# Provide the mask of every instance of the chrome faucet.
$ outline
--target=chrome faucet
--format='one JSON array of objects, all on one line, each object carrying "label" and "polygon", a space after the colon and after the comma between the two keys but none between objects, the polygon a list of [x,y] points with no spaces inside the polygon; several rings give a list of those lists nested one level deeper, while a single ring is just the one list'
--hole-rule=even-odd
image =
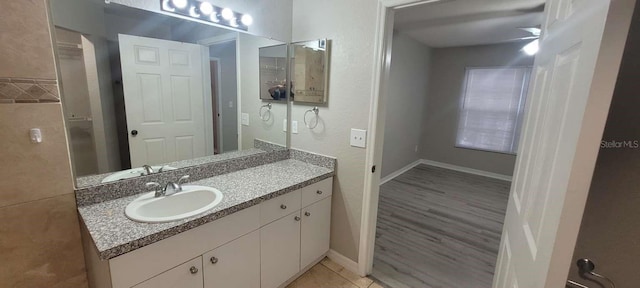
[{"label": "chrome faucet", "polygon": [[143,165],[142,167],[146,174],[147,175],[153,174],[154,172],[153,168],[149,165],[145,165],[147,164]]},{"label": "chrome faucet", "polygon": [[146,183],[146,187],[150,188],[154,188],[155,194],[154,196],[157,197],[167,196],[183,191],[182,185],[185,181],[189,179],[189,175],[185,175],[181,177],[175,182],[169,181],[163,188],[161,184],[157,182],[150,182]]}]

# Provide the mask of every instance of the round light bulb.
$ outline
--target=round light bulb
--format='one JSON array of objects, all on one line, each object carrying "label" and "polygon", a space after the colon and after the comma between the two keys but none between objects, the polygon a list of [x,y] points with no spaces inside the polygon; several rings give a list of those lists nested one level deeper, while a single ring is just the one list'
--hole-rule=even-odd
[{"label": "round light bulb", "polygon": [[236,27],[240,26],[238,24],[237,18],[233,17],[235,18],[233,18],[230,20],[229,21],[230,26],[232,27]]},{"label": "round light bulb", "polygon": [[210,16],[210,20],[215,23],[218,23],[219,21],[218,17],[216,13],[212,13]]},{"label": "round light bulb", "polygon": [[539,50],[539,40],[537,39],[524,46],[522,50],[528,55],[531,56],[536,55]]},{"label": "round light bulb", "polygon": [[221,13],[222,17],[226,20],[231,20],[234,16],[234,12],[230,9],[228,8],[224,8]]},{"label": "round light bulb", "polygon": [[201,11],[204,15],[208,15],[212,13],[214,9],[213,5],[211,3],[207,2],[201,2],[200,7],[199,5],[200,13]]},{"label": "round light bulb", "polygon": [[182,9],[186,8],[188,4],[188,0],[171,0],[172,3],[174,7],[179,8],[177,9]]},{"label": "round light bulb", "polygon": [[253,22],[253,19],[251,15],[246,14],[242,16],[241,20],[242,24],[246,26],[250,26]]}]

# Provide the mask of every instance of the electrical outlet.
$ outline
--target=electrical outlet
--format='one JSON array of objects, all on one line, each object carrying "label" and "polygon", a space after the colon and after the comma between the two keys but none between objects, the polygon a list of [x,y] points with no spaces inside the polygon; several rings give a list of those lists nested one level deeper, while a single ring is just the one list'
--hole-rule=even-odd
[{"label": "electrical outlet", "polygon": [[350,145],[354,147],[366,148],[366,136],[367,132],[366,130],[356,129],[351,129],[350,141]]},{"label": "electrical outlet", "polygon": [[298,121],[292,121],[292,127],[291,127],[293,135],[294,134],[298,134]]},{"label": "electrical outlet", "polygon": [[249,118],[250,118],[248,113],[242,113],[241,116],[241,124],[245,126],[249,126],[250,125],[250,121]]}]

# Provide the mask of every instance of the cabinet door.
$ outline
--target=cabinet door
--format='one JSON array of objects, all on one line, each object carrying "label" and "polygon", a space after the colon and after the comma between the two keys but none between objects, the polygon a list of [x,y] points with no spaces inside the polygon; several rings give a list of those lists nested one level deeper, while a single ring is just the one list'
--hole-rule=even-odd
[{"label": "cabinet door", "polygon": [[169,270],[158,275],[133,287],[135,288],[203,288],[202,263],[202,258],[200,256]]},{"label": "cabinet door", "polygon": [[330,238],[331,203],[331,196],[302,209],[301,240],[301,258],[300,267],[304,268],[323,255],[329,250]]},{"label": "cabinet door", "polygon": [[204,279],[204,288],[210,288],[218,287],[223,288],[260,288],[260,232],[257,230],[230,242],[203,255]]},{"label": "cabinet door", "polygon": [[261,245],[261,288],[274,288],[279,286],[300,271],[300,210],[299,210],[284,217],[265,226],[260,229]]}]

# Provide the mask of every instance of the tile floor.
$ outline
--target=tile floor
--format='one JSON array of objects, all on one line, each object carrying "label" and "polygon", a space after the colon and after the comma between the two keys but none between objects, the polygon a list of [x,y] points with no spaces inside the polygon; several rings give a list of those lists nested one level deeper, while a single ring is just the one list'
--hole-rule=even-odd
[{"label": "tile floor", "polygon": [[384,288],[366,277],[361,277],[339,265],[328,258],[325,258],[289,285],[286,288]]}]

